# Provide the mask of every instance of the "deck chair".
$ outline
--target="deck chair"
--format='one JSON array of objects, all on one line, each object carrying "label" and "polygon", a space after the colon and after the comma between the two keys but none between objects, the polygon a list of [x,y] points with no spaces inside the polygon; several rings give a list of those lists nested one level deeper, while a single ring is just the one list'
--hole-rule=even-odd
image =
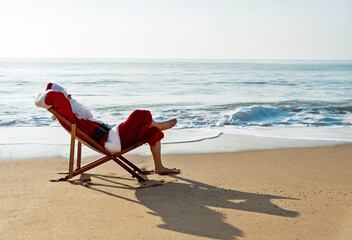
[{"label": "deck chair", "polygon": [[[53,114],[58,119],[65,123],[72,131],[68,131],[71,136],[70,148],[69,165],[68,175],[63,178],[61,178],[57,181],[65,181],[73,177],[83,173],[87,171],[111,160],[115,162],[123,168],[133,176],[131,177],[138,179],[138,181],[144,181],[146,180],[139,175],[142,171],[136,166],[124,157],[122,155],[144,144],[143,142],[138,142],[138,143],[123,150],[117,153],[112,154],[86,134],[74,124],[72,123],[56,111],[55,111],[53,107],[46,109]],[[86,165],[81,168],[81,159],[82,143],[88,147],[101,154],[105,155],[105,156]],[[74,161],[75,143],[76,139],[78,141],[77,154],[77,165],[76,169],[73,169],[74,165]],[[77,133],[84,138],[84,140],[79,138],[76,134]]]}]

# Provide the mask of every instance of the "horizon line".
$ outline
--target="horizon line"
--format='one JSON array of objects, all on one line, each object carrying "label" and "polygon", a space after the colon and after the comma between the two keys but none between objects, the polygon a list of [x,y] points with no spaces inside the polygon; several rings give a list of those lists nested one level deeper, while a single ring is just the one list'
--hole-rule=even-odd
[{"label": "horizon line", "polygon": [[190,60],[205,61],[209,60],[230,61],[351,61],[352,59],[352,58],[347,59],[337,58],[320,58],[322,59],[314,58],[131,58],[125,58],[105,57],[0,57],[0,59],[73,59],[102,60]]}]

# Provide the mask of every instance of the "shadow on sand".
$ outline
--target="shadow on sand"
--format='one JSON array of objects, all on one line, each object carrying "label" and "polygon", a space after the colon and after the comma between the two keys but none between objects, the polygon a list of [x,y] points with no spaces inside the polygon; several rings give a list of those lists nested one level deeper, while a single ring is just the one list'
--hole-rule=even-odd
[{"label": "shadow on sand", "polygon": [[[177,175],[170,176],[171,181],[165,183],[151,180],[137,188],[128,184],[115,181],[115,179],[126,180],[126,179],[118,177],[93,174],[84,174],[85,179],[97,178],[109,184],[97,184],[89,185],[89,189],[97,191],[129,201],[143,205],[150,209],[148,213],[162,218],[164,224],[157,226],[167,230],[216,239],[234,239],[244,236],[244,232],[225,221],[225,217],[221,209],[229,209],[287,217],[297,217],[300,213],[283,209],[271,202],[272,199],[276,199],[297,200],[298,199],[271,195],[251,193],[222,188],[213,186],[181,177]],[[108,191],[100,189],[100,187],[118,188],[134,190],[138,201],[119,196]],[[82,180],[75,183],[87,186],[87,180]],[[232,223],[237,220],[231,220]]]}]

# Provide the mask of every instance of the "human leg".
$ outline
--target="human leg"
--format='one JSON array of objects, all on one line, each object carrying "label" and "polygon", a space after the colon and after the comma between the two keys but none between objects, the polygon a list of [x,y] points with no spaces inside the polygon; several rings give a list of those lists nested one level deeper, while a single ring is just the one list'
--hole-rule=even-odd
[{"label": "human leg", "polygon": [[159,129],[155,128],[150,128],[152,121],[152,116],[149,111],[141,110],[135,110],[128,118],[128,119],[119,126],[119,133],[121,141],[121,145],[122,149],[124,149],[140,141],[146,143],[150,143],[155,144],[155,142],[159,141],[164,137],[163,133]]},{"label": "human leg", "polygon": [[177,173],[181,172],[179,170],[171,169],[164,167],[161,160],[161,144],[159,140],[155,145],[151,146],[150,147],[152,154],[155,166],[155,173],[163,175],[164,174],[170,174]]},{"label": "human leg", "polygon": [[149,144],[153,157],[155,165],[155,172],[159,174],[163,174],[178,173],[179,171],[172,170],[167,168],[163,166],[161,159],[161,145],[160,141],[164,136],[163,130],[169,129],[176,125],[177,121],[176,119],[172,119],[167,121],[161,122],[155,122],[152,117],[151,113],[149,111],[141,110],[135,110],[124,123],[120,125],[119,130],[121,141],[122,150],[140,141],[144,142]]},{"label": "human leg", "polygon": [[119,126],[119,134],[121,139],[121,143],[122,149],[124,149],[138,142],[138,141],[142,141],[147,143],[153,145],[158,141],[162,139],[164,135],[162,131],[169,129],[176,125],[177,121],[176,119],[172,119],[167,121],[162,122],[158,122],[154,121],[150,112],[146,110],[135,110],[128,118],[128,119]]},{"label": "human leg", "polygon": [[155,122],[153,119],[151,124],[150,127],[150,128],[152,127],[156,127],[160,130],[163,131],[169,129],[173,127],[177,124],[177,119],[170,119],[170,120],[162,122]]}]

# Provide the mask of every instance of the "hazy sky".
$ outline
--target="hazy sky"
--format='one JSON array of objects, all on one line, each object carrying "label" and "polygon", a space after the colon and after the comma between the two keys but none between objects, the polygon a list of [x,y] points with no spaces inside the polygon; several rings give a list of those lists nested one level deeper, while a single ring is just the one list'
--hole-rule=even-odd
[{"label": "hazy sky", "polygon": [[352,0],[211,0],[75,0],[0,0],[0,57],[45,57],[140,58],[227,59],[352,59]]}]

